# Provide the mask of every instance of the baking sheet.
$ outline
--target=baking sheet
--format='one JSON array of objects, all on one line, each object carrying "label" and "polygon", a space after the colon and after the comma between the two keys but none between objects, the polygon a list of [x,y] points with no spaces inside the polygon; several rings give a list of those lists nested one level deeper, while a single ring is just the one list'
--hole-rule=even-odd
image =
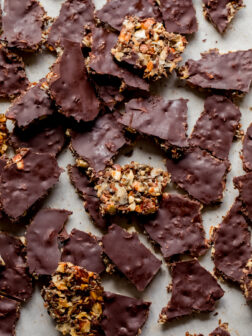
[{"label": "baking sheet", "polygon": [[[189,317],[161,326],[156,323],[161,310],[168,302],[170,295],[166,291],[166,286],[172,281],[165,263],[163,263],[161,271],[143,294],[138,293],[125,279],[115,275],[103,277],[103,284],[105,289],[119,293],[144,299],[152,302],[149,318],[142,330],[142,336],[184,336],[186,331],[205,334],[205,336],[217,327],[219,318],[224,322],[228,322],[233,336],[251,336],[252,331],[251,307],[247,306],[241,291],[236,287],[225,282],[220,285],[225,291],[224,297],[218,302],[215,312],[208,314],[202,314]],[[192,37],[184,55],[184,60],[191,58],[198,59],[201,53],[211,48],[219,48],[222,53],[230,50],[247,49],[252,48],[252,4],[250,0],[245,1],[246,7],[239,12],[223,38],[218,34],[210,23],[203,18],[201,0],[195,0],[194,3],[196,8],[199,25],[199,32]],[[70,232],[73,227],[99,235],[100,233],[90,221],[83,208],[82,202],[74,190],[65,171],[61,176],[58,184],[53,190],[44,204],[44,208],[47,206],[72,210],[73,214],[65,227]],[[37,287],[32,299],[22,307],[20,320],[17,325],[17,336],[25,336],[29,335],[40,336],[53,336],[58,334],[51,319],[43,306],[43,302]],[[203,212],[203,223],[208,237],[210,227],[219,223],[230,207],[237,195],[237,191],[233,189],[232,177],[244,174],[239,154],[242,142],[238,141],[233,143],[230,155],[230,160],[232,164],[232,171],[228,174],[224,202],[218,207],[207,208]],[[204,96],[190,89],[181,87],[179,83],[174,76],[164,81],[154,88],[153,92],[161,95],[168,99],[173,99],[182,97],[189,99],[188,125],[189,123],[188,135],[191,132],[193,125],[203,110]],[[153,166],[165,168],[163,153],[153,144],[148,141],[142,141],[137,144],[131,157],[120,155],[116,162],[123,164],[133,160],[143,163],[147,163]],[[27,73],[30,81],[36,81],[45,76],[55,59],[54,55],[48,52],[36,55],[29,55],[25,60]],[[252,112],[250,108],[252,104],[252,91],[241,101],[240,106],[242,113],[242,127],[245,131],[252,119]],[[50,17],[57,16],[63,0],[41,0]],[[64,168],[75,161],[67,148],[58,158],[60,166]],[[201,264],[212,272],[213,268],[209,250],[207,254],[199,259]],[[7,101],[2,100],[0,104],[0,112],[4,113],[9,105]],[[142,233],[140,239],[152,250],[151,245]],[[104,4],[105,0],[96,0],[95,4],[98,9]],[[15,232],[22,235],[22,228],[15,228]],[[168,191],[174,192],[175,188],[170,186]],[[161,254],[155,253],[161,259]]]}]

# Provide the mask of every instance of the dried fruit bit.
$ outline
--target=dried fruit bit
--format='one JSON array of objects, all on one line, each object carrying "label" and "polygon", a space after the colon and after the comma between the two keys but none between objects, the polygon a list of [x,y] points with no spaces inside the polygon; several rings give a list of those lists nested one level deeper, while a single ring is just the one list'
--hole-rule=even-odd
[{"label": "dried fruit bit", "polygon": [[84,336],[94,336],[99,334],[99,326],[103,308],[103,288],[100,283],[99,275],[93,272],[90,272],[83,268],[78,266],[75,266],[71,263],[67,263],[61,262],[52,277],[48,287],[44,286],[41,293],[50,316],[55,320],[57,330],[61,332],[64,335],[68,335],[75,336],[79,335]]},{"label": "dried fruit bit", "polygon": [[7,147],[8,135],[8,131],[6,125],[6,118],[4,114],[0,114],[0,154],[2,155],[7,151],[8,145]]},{"label": "dried fruit bit", "polygon": [[181,60],[181,54],[184,51],[187,41],[185,37],[178,34],[170,33],[166,31],[162,23],[156,21],[152,18],[142,19],[142,20],[136,17],[127,17],[124,21],[116,46],[111,51],[117,61],[129,63],[135,67],[144,71],[143,77],[150,79],[157,80],[163,77],[167,77],[168,72],[172,72]]},{"label": "dried fruit bit", "polygon": [[147,165],[131,162],[132,163],[124,166],[114,165],[101,172],[98,180],[98,184],[95,187],[97,194],[101,201],[100,210],[102,214],[108,213],[113,214],[119,211],[123,213],[136,212],[142,214],[148,214],[157,211],[158,207],[158,197],[162,194],[165,187],[169,182],[169,173],[158,168],[154,168]]}]

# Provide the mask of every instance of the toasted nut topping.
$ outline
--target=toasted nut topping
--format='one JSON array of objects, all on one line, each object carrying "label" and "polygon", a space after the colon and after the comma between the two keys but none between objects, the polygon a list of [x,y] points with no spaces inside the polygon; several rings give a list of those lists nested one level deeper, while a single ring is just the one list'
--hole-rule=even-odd
[{"label": "toasted nut topping", "polygon": [[8,135],[8,131],[6,125],[6,118],[4,114],[0,114],[0,154],[2,155],[7,151],[8,145],[7,147]]}]

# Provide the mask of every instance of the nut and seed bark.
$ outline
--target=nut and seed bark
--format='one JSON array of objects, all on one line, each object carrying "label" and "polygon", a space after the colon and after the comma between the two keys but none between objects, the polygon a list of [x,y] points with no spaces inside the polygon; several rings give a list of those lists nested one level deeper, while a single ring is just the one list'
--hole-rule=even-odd
[{"label": "nut and seed bark", "polygon": [[20,305],[21,304],[16,301],[9,298],[3,297],[5,296],[0,296],[0,324],[1,336],[14,336],[16,335],[15,330],[16,324],[19,318],[20,314]]},{"label": "nut and seed bark", "polygon": [[252,222],[252,196],[251,192],[252,184],[252,172],[250,172],[246,174],[241,176],[236,177],[235,176],[233,180],[234,186],[237,190],[238,188],[240,200],[242,201],[243,206],[242,211],[243,211],[245,215],[250,221],[251,224]]},{"label": "nut and seed bark", "polygon": [[251,123],[248,128],[244,137],[243,138],[243,144],[241,156],[243,163],[243,169],[248,172],[251,171],[252,171],[252,123]]},{"label": "nut and seed bark", "polygon": [[136,17],[129,17],[124,20],[122,29],[118,38],[117,43],[111,51],[117,61],[127,63],[143,72],[143,77],[148,79],[157,80],[161,78],[166,77],[176,68],[181,60],[181,54],[184,50],[187,43],[186,39],[182,35],[167,32],[162,23],[158,22],[151,18],[145,19],[142,20]]},{"label": "nut and seed bark", "polygon": [[241,287],[244,293],[245,299],[246,297],[247,302],[251,302],[252,300],[252,255],[246,266],[243,270],[243,276],[241,282]]},{"label": "nut and seed bark", "polygon": [[99,326],[102,315],[103,305],[103,291],[98,274],[88,271],[81,267],[68,263],[61,262],[55,272],[52,276],[49,285],[44,287],[41,293],[50,316],[55,320],[57,330],[61,332],[64,335],[71,335],[92,336],[99,335]]},{"label": "nut and seed bark", "polygon": [[2,155],[7,151],[8,147],[9,133],[6,124],[6,116],[4,114],[0,114],[0,155]]},{"label": "nut and seed bark", "polygon": [[139,214],[149,214],[157,211],[159,204],[158,197],[162,195],[164,189],[169,182],[169,174],[166,172],[158,168],[154,168],[147,165],[132,162],[124,166],[114,165],[106,169],[102,172],[99,175],[98,181],[95,187],[97,194],[101,201],[100,210],[102,214],[114,214],[118,212],[124,213],[135,212]]},{"label": "nut and seed bark", "polygon": [[[228,323],[221,323],[214,331],[209,334],[209,336],[231,336],[230,332],[229,334]],[[205,336],[202,334],[193,334],[193,335],[188,332],[186,332],[185,336]]]}]

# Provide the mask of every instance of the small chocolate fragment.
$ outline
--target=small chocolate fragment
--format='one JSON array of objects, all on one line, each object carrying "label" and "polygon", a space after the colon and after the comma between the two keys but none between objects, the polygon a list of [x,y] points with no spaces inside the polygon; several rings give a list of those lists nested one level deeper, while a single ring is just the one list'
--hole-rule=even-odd
[{"label": "small chocolate fragment", "polygon": [[82,165],[91,170],[95,175],[100,171],[104,170],[107,166],[113,162],[113,159],[117,154],[120,149],[128,143],[125,137],[123,132],[122,127],[116,120],[115,116],[112,114],[105,114],[97,119],[91,127],[87,129],[82,133],[71,131],[71,141],[70,148],[76,156],[80,158],[83,162]]},{"label": "small chocolate fragment", "polygon": [[152,280],[159,270],[161,266],[161,261],[154,256],[139,240],[137,233],[130,233],[118,226],[113,224],[109,228],[108,234],[104,235],[102,240],[105,254],[106,254],[116,266],[130,281],[139,291],[143,291]]},{"label": "small chocolate fragment", "polygon": [[252,192],[251,194],[252,186],[252,172],[238,177],[234,177],[233,181],[235,188],[239,190],[240,198],[243,204],[243,210],[245,214],[249,219],[251,222],[252,220]]},{"label": "small chocolate fragment", "polygon": [[25,66],[21,57],[5,48],[1,43],[0,45],[0,97],[5,98],[9,98],[13,99],[14,97],[18,95],[27,88],[29,82],[25,72]]},{"label": "small chocolate fragment", "polygon": [[230,52],[225,54],[220,54],[218,49],[212,49],[207,52],[201,54],[202,58],[197,61],[190,59],[186,62],[184,66],[179,69],[179,74],[181,78],[186,80],[189,85],[199,88],[208,89],[226,90],[233,94],[244,94],[248,92],[252,81],[252,49],[247,50]]},{"label": "small chocolate fragment", "polygon": [[2,204],[3,210],[12,220],[17,220],[37,201],[46,195],[51,188],[56,184],[59,178],[61,171],[57,163],[57,160],[50,154],[35,153],[28,149],[22,149],[4,168],[1,175],[0,192],[0,200]]},{"label": "small chocolate fragment", "polygon": [[95,86],[97,94],[99,98],[103,103],[106,107],[107,106],[112,112],[117,104],[122,102],[125,98],[125,96],[120,92],[120,88],[119,85],[112,85],[105,83],[98,83],[97,79],[96,78]]},{"label": "small chocolate fragment", "polygon": [[243,139],[242,157],[243,163],[243,167],[245,171],[252,171],[252,122],[249,126]]},{"label": "small chocolate fragment", "polygon": [[156,0],[113,0],[109,1],[99,10],[96,13],[97,18],[102,22],[107,24],[117,31],[121,30],[124,19],[126,17],[134,15],[141,19],[152,17],[158,21],[162,22],[162,18]]},{"label": "small chocolate fragment", "polygon": [[213,157],[207,152],[196,147],[192,147],[185,151],[183,156],[177,160],[167,159],[166,164],[168,172],[171,174],[171,179],[173,183],[177,183],[179,187],[185,190],[190,195],[205,205],[220,202],[223,196],[223,192],[225,187],[225,179],[229,165],[228,161],[223,161]]},{"label": "small chocolate fragment", "polygon": [[166,30],[170,32],[182,34],[191,34],[197,32],[198,29],[198,25],[196,17],[196,12],[192,0],[160,0],[160,8],[163,18]]},{"label": "small chocolate fragment", "polygon": [[44,287],[41,293],[49,314],[56,321],[56,329],[64,335],[69,335],[98,336],[99,326],[102,315],[103,295],[103,288],[100,283],[100,279],[98,274],[88,271],[81,267],[68,263],[61,262],[55,272],[52,276],[49,285]]},{"label": "small chocolate fragment", "polygon": [[15,332],[16,322],[18,321],[20,314],[20,305],[17,301],[1,296],[0,297],[0,324],[1,336],[15,336]]},{"label": "small chocolate fragment", "polygon": [[122,91],[126,89],[139,92],[143,94],[148,94],[150,88],[148,83],[139,77],[135,74],[129,71],[125,68],[120,67],[115,61],[111,53],[111,49],[115,46],[118,36],[116,33],[109,31],[101,27],[94,27],[91,32],[91,38],[92,42],[91,51],[88,58],[86,62],[88,71],[97,76],[106,76],[110,78],[119,80],[121,85],[120,90]]},{"label": "small chocolate fragment", "polygon": [[132,16],[125,19],[119,36],[116,44],[111,52],[117,61],[121,62],[125,62],[134,68],[139,69],[143,73],[143,77],[148,79],[157,80],[167,76],[175,69],[182,58],[180,56],[183,52],[187,43],[185,37],[178,34],[170,33],[166,31],[162,23],[156,21],[152,18],[142,19]]},{"label": "small chocolate fragment", "polygon": [[105,267],[102,261],[102,255],[103,253],[101,245],[100,245],[97,237],[89,233],[84,232],[79,230],[73,229],[68,239],[64,243],[61,257],[61,261],[67,262],[71,262],[72,264],[80,266],[90,271],[95,272],[99,274],[105,270]]},{"label": "small chocolate fragment", "polygon": [[0,235],[0,254],[1,258],[0,273],[0,293],[1,293],[10,297],[18,300],[25,301],[31,297],[32,293],[32,280],[28,272],[28,269],[26,261],[26,249],[20,239],[12,236],[8,234],[1,232]]},{"label": "small chocolate fragment", "polygon": [[240,126],[239,122],[241,117],[241,113],[238,107],[231,102],[230,100],[223,96],[214,95],[209,97],[206,99],[203,112],[197,121],[192,132],[190,139],[190,144],[193,146],[197,146],[210,152],[214,156],[220,159],[227,160],[229,155],[230,148],[234,137]]},{"label": "small chocolate fragment", "polygon": [[204,15],[215,27],[219,32],[219,33],[223,34],[234,17],[238,10],[239,10],[243,7],[243,0],[203,0],[203,11]]},{"label": "small chocolate fragment", "polygon": [[126,112],[118,121],[125,126],[126,126],[129,131],[136,131],[149,136],[154,136],[161,140],[166,140],[165,145],[167,147],[172,146],[183,147],[187,146],[187,137],[186,133],[187,129],[187,100],[181,99],[165,101],[163,98],[153,96],[147,99],[139,98],[130,100],[126,105]]},{"label": "small chocolate fragment", "polygon": [[175,194],[163,194],[162,200],[159,208],[156,214],[147,219],[142,221],[144,228],[154,242],[160,245],[162,254],[166,259],[176,255],[189,252],[190,255],[197,257],[204,254],[208,248],[208,244],[207,244],[200,211],[202,206],[196,201],[192,201],[186,197]]},{"label": "small chocolate fragment", "polygon": [[148,317],[149,309],[151,303],[142,301],[142,300],[129,297],[109,292],[104,292],[104,307],[102,325],[103,330],[106,336],[113,336],[117,335],[132,336],[140,335],[142,327],[146,321]]},{"label": "small chocolate fragment", "polygon": [[8,143],[9,134],[8,130],[6,126],[6,116],[4,114],[0,114],[0,155],[2,155],[7,151],[8,147],[7,143]]},{"label": "small chocolate fragment", "polygon": [[77,43],[66,40],[64,40],[64,50],[62,56],[60,56],[52,68],[52,72],[48,74],[49,87],[49,91],[52,98],[60,109],[59,112],[68,117],[73,117],[78,122],[82,121],[87,122],[95,119],[99,112],[100,103],[95,94],[94,88],[88,78],[84,62],[84,58],[82,53],[81,46]]},{"label": "small chocolate fragment", "polygon": [[14,101],[8,110],[7,109],[6,115],[7,119],[13,120],[16,125],[21,128],[25,128],[31,124],[35,121],[51,115],[55,113],[55,109],[52,104],[52,102],[50,98],[43,88],[43,80],[35,85],[31,84],[28,89],[24,92],[17,98]]},{"label": "small chocolate fragment", "polygon": [[68,216],[72,214],[72,212],[65,210],[53,209],[47,208],[49,209],[42,209],[38,212],[29,226],[28,226],[26,235],[27,243],[27,261],[29,268],[29,272],[35,276],[40,275],[51,275],[56,269],[60,260],[61,256],[58,244],[58,236],[64,229]]},{"label": "small chocolate fragment", "polygon": [[2,17],[2,27],[3,33],[1,39],[7,43],[8,47],[12,47],[29,51],[35,51],[41,46],[42,42],[42,38],[43,28],[46,18],[46,13],[44,9],[41,5],[38,0],[5,0],[3,10],[4,14]]},{"label": "small chocolate fragment", "polygon": [[221,324],[219,327],[217,327],[211,334],[210,332],[209,336],[231,336],[228,330],[228,324],[226,323]]},{"label": "small chocolate fragment", "polygon": [[85,25],[94,24],[94,6],[91,0],[66,0],[62,5],[59,15],[49,29],[47,44],[50,50],[54,50],[59,47],[64,48],[64,39],[77,43],[81,45],[84,35],[85,30],[84,27]]},{"label": "small chocolate fragment", "polygon": [[204,268],[200,264],[195,258],[194,260],[177,262],[172,267],[172,296],[167,306],[162,309],[160,316],[159,322],[164,323],[183,316],[190,315],[195,312],[212,312],[215,308],[215,301],[219,300],[224,294],[224,292],[219,285],[214,277]]}]

